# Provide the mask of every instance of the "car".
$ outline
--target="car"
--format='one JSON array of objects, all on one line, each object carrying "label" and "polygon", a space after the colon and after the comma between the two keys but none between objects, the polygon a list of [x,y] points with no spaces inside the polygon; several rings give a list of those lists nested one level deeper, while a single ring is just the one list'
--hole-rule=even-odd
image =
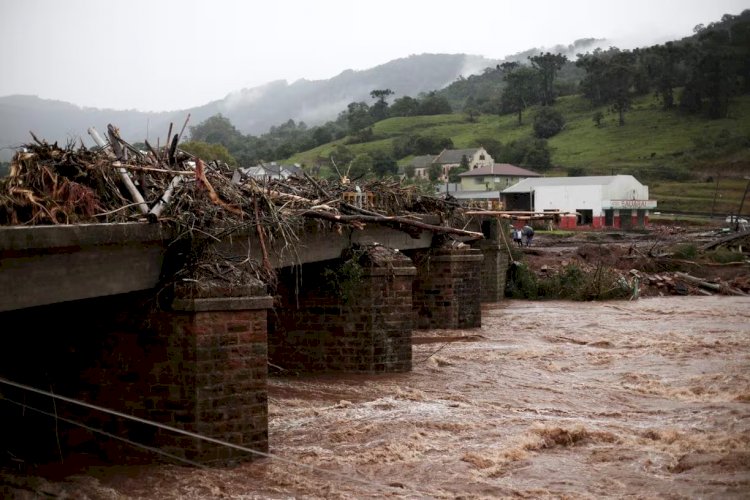
[{"label": "car", "polygon": [[748,223],[747,219],[739,217],[735,215],[731,215],[726,217],[725,222],[735,224],[733,223],[746,224]]}]

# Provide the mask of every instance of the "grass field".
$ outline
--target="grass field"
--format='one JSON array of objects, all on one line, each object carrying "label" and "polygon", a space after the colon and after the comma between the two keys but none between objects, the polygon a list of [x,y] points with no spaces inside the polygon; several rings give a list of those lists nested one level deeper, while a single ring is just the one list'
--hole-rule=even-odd
[{"label": "grass field", "polygon": [[[546,175],[566,175],[569,168],[577,168],[587,175],[631,174],[650,187],[651,198],[657,199],[661,211],[675,210],[710,213],[737,213],[750,173],[750,95],[735,99],[728,118],[711,120],[674,111],[664,112],[651,95],[637,98],[625,116],[625,125],[619,127],[616,114],[603,107],[594,109],[588,101],[579,96],[560,97],[554,107],[567,119],[564,129],[548,141],[553,167]],[[518,125],[516,115],[482,115],[473,123],[462,114],[391,118],[377,123],[372,129],[376,140],[366,143],[345,145],[356,154],[378,151],[391,152],[394,138],[410,134],[451,138],[456,149],[475,146],[481,138],[493,138],[504,144],[532,135],[533,117],[538,108],[531,108],[524,113],[522,123]],[[293,156],[288,160],[310,166],[320,157],[327,158],[336,144],[346,144],[343,139]],[[605,115],[598,128],[592,118],[597,110]],[[750,215],[750,200],[746,200],[742,212]],[[398,161],[402,165],[408,163],[409,157]]]}]

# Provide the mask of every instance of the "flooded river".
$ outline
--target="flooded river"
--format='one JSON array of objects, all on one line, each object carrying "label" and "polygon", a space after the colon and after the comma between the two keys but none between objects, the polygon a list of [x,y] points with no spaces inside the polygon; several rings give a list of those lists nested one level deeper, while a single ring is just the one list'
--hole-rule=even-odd
[{"label": "flooded river", "polygon": [[270,379],[270,452],[285,461],[265,459],[230,469],[195,469],[172,466],[97,469],[58,481],[34,480],[34,489],[73,498],[401,498],[750,498],[750,299],[722,297],[668,297],[626,302],[588,303],[511,301],[483,306],[483,325],[480,329],[415,331],[414,371],[406,374],[361,376],[350,375],[277,378]]}]

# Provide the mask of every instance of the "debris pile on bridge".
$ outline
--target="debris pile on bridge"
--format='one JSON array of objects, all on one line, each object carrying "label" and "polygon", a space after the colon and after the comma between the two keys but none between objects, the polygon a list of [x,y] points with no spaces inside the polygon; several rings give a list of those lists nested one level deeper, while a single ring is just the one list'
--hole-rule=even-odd
[{"label": "debris pile on bridge", "polygon": [[111,223],[140,221],[159,222],[173,226],[178,239],[194,241],[214,241],[238,232],[256,232],[264,254],[262,266],[266,273],[254,273],[261,279],[272,274],[267,250],[273,242],[276,247],[294,247],[307,219],[331,227],[349,226],[360,229],[368,224],[381,224],[413,234],[423,230],[451,234],[464,240],[481,238],[482,234],[458,229],[464,225],[454,220],[461,215],[449,201],[417,193],[415,186],[403,186],[396,180],[374,180],[363,182],[356,186],[345,178],[333,181],[317,179],[307,175],[281,180],[245,178],[223,163],[204,161],[177,147],[182,133],[174,135],[167,146],[154,148],[146,141],[146,151],[139,150],[121,138],[117,129],[110,124],[105,141],[93,128],[88,131],[98,146],[91,149],[70,143],[63,147],[36,138],[13,156],[9,176],[0,180],[0,225],[21,225]]},{"label": "debris pile on bridge", "polygon": [[[178,148],[180,134],[175,134],[168,147],[154,148],[146,141],[147,151],[141,151],[121,139],[116,128],[110,125],[106,142],[94,130],[89,131],[101,146],[90,149],[72,144],[61,147],[36,138],[13,157],[9,176],[0,180],[0,225],[64,224],[121,222],[142,220],[172,222],[186,230],[203,231],[218,237],[235,229],[256,226],[270,232],[287,234],[294,220],[311,218],[358,227],[368,223],[386,224],[408,231],[414,228],[428,228],[435,231],[452,233],[471,238],[480,235],[455,229],[446,224],[457,205],[418,193],[414,187],[402,186],[398,181],[380,180],[368,181],[356,186],[346,181],[328,181],[307,176],[282,180],[232,179],[233,169],[219,162],[206,162]],[[439,224],[422,224],[415,215],[438,215]]]}]

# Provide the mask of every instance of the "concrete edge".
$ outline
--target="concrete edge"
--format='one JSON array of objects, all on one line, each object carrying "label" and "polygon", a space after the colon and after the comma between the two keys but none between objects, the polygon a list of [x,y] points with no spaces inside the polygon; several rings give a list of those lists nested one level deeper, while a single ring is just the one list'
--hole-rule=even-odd
[{"label": "concrete edge", "polygon": [[40,249],[90,246],[112,244],[121,244],[125,242],[135,242],[164,241],[174,238],[173,231],[160,224],[152,224],[145,222],[129,222],[123,223],[53,225],[19,226],[12,226],[0,227],[0,251],[19,251]]},{"label": "concrete edge", "polygon": [[396,267],[392,268],[371,268],[366,270],[365,273],[366,276],[416,276],[417,272],[416,267]]},{"label": "concrete edge", "polygon": [[484,255],[480,253],[481,254],[464,254],[442,255],[438,255],[430,256],[429,260],[433,262],[478,262],[484,260]]},{"label": "concrete edge", "polygon": [[227,311],[270,309],[273,305],[273,298],[270,296],[258,296],[254,297],[234,297],[212,298],[174,299],[171,306],[173,311],[194,312]]}]

